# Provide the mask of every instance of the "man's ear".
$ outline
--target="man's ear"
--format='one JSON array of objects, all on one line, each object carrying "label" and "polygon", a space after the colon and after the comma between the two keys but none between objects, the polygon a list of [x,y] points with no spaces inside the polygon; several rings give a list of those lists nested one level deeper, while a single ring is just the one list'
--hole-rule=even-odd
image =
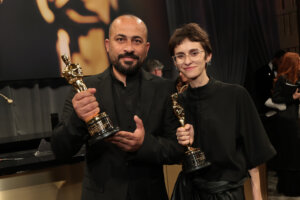
[{"label": "man's ear", "polygon": [[150,42],[147,42],[146,45],[146,55],[148,55],[148,53],[150,46]]},{"label": "man's ear", "polygon": [[105,39],[105,45],[106,51],[108,54],[109,50],[109,39]]}]

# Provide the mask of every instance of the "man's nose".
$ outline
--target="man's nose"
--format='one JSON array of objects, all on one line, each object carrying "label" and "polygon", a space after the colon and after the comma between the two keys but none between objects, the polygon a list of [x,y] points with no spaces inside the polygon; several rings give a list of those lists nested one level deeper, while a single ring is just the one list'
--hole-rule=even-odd
[{"label": "man's nose", "polygon": [[129,52],[133,52],[134,50],[134,48],[131,41],[128,41],[125,45],[124,51]]}]

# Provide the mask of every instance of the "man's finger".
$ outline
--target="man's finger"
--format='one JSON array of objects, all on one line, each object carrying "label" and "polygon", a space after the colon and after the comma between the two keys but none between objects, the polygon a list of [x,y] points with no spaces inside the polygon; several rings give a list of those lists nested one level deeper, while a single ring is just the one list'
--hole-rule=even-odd
[{"label": "man's finger", "polygon": [[88,88],[87,91],[92,94],[95,94],[96,92],[96,88]]},{"label": "man's finger", "polygon": [[77,101],[89,96],[93,96],[96,92],[96,89],[94,88],[89,88],[88,90],[80,92],[75,94],[74,99],[74,100],[78,100]]},{"label": "man's finger", "polygon": [[114,144],[123,150],[126,151],[130,148],[129,147],[126,143],[124,143],[117,141],[114,140],[110,142]]},{"label": "man's finger", "polygon": [[185,124],[184,127],[187,132],[191,127],[191,125],[189,124]]},{"label": "man's finger", "polygon": [[179,132],[185,132],[187,130],[183,127],[180,127],[176,130]]},{"label": "man's finger", "polygon": [[120,131],[114,135],[114,137],[121,138],[125,138],[130,139],[134,137],[132,133],[130,132],[124,131]]}]

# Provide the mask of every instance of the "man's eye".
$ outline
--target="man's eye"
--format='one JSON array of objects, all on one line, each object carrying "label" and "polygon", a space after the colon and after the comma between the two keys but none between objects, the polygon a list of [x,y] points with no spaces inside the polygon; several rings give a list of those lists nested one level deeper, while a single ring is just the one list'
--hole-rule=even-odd
[{"label": "man's eye", "polygon": [[143,42],[139,39],[134,39],[133,42],[137,44],[141,44]]},{"label": "man's eye", "polygon": [[121,42],[125,41],[125,39],[123,38],[116,38],[116,41]]}]

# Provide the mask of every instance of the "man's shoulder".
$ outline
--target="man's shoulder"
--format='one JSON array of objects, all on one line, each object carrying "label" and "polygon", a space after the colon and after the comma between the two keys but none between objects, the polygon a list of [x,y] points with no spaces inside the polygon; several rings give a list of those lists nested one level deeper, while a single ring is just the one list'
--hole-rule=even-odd
[{"label": "man's shoulder", "polygon": [[108,77],[110,72],[109,73],[109,68],[106,69],[106,70],[98,74],[86,76],[84,77],[84,81],[89,82],[93,82],[98,80],[101,79]]},{"label": "man's shoulder", "polygon": [[145,71],[142,71],[144,80],[148,81],[153,84],[156,85],[158,85],[162,87],[167,86],[175,86],[175,80],[167,79],[166,78],[157,76]]}]

